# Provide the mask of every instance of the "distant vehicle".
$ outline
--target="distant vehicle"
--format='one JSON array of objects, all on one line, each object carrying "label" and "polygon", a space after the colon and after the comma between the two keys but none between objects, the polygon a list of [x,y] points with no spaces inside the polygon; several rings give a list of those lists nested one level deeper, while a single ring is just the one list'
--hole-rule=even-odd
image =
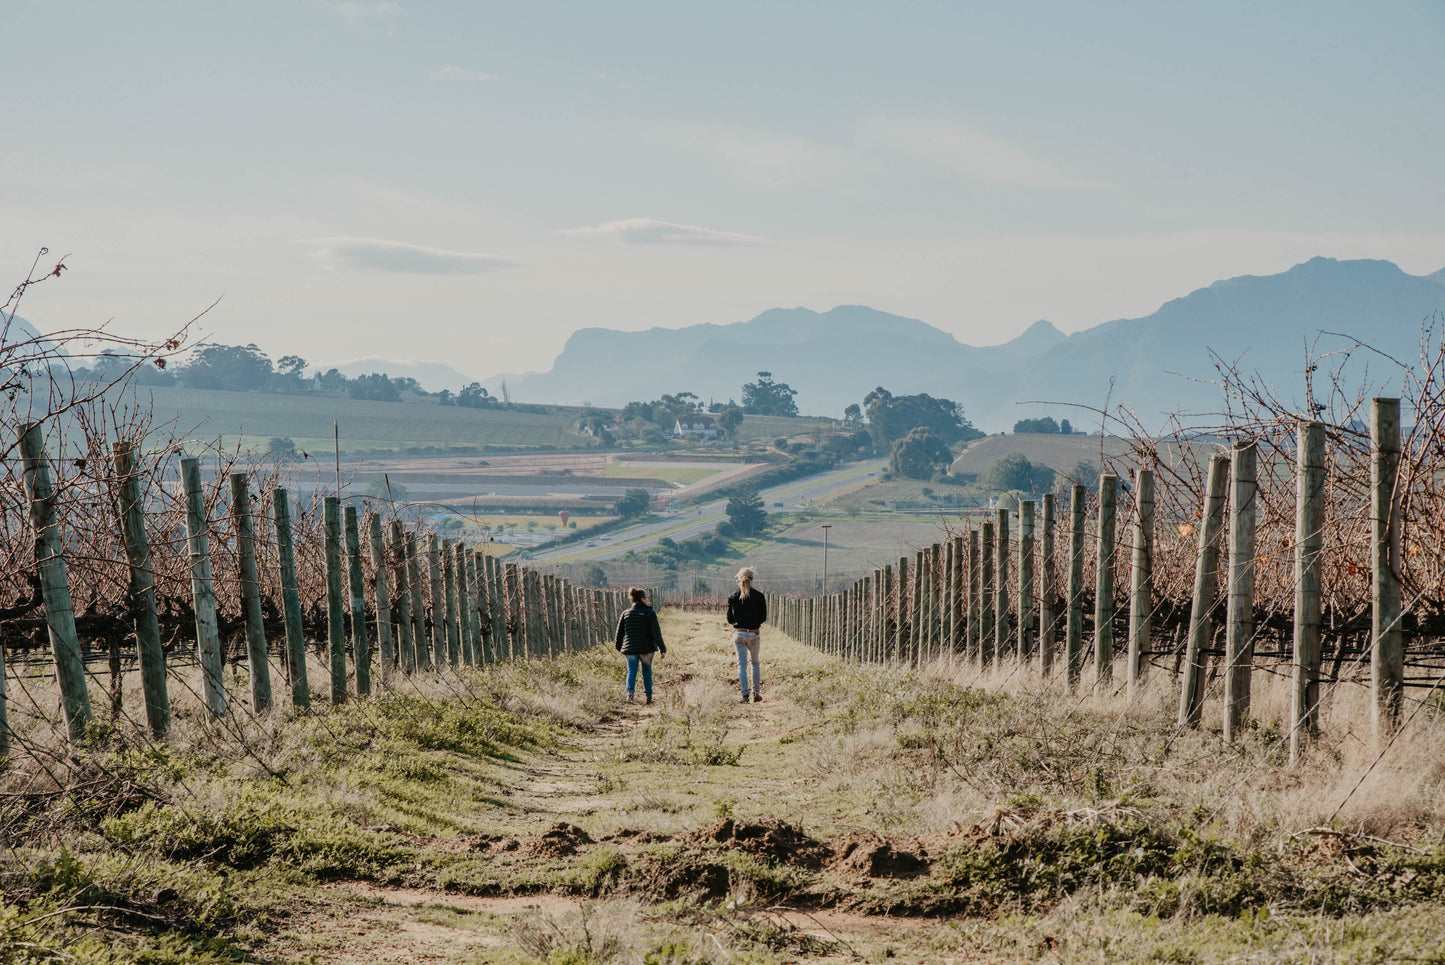
[{"label": "distant vehicle", "polygon": [[784,506],[784,503],[780,501],[772,503],[774,507],[780,508]]},{"label": "distant vehicle", "polygon": [[603,541],[608,541],[611,539],[610,535],[603,535],[599,538]]},{"label": "distant vehicle", "polygon": [[585,543],[585,547],[594,547],[597,545],[595,541],[590,540]]}]

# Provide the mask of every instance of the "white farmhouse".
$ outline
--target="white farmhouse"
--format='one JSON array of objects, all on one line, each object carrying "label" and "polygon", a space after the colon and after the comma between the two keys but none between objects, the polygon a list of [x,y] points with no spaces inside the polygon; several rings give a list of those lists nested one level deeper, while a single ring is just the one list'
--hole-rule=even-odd
[{"label": "white farmhouse", "polygon": [[712,415],[697,414],[680,417],[677,421],[675,427],[675,436],[692,436],[706,438],[716,438],[720,432]]}]

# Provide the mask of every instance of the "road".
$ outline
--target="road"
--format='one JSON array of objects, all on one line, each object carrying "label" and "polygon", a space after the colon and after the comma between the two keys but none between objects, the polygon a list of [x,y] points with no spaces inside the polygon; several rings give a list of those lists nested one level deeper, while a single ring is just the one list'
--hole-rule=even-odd
[{"label": "road", "polygon": [[[677,513],[612,532],[608,541],[598,540],[596,546],[590,548],[573,543],[550,550],[532,552],[531,562],[573,563],[602,561],[652,546],[664,537],[681,540],[712,530],[725,518],[726,499],[719,499]],[[887,465],[885,460],[870,460],[759,491],[767,513],[795,511],[806,506],[809,501],[838,491],[882,470]]]}]

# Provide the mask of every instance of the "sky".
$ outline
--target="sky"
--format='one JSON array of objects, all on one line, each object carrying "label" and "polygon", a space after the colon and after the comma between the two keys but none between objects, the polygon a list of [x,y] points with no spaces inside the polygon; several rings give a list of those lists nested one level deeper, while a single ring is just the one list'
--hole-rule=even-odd
[{"label": "sky", "polygon": [[101,325],[131,336],[165,337],[214,303],[197,325],[198,336],[325,364],[366,356],[446,362],[472,378],[548,368],[573,330],[594,325],[629,330],[744,321],[772,307],[862,305],[924,320],[973,345],[1005,342],[1042,317],[1068,332],[1140,314],[1225,276],[1277,273],[1313,256],[1385,258],[1418,275],[1445,268],[1445,0],[1217,2],[765,2],[445,3],[416,0],[194,0],[133,4],[0,0],[0,288],[21,281],[41,246],[67,258],[68,273],[29,292],[20,312],[43,330]]}]

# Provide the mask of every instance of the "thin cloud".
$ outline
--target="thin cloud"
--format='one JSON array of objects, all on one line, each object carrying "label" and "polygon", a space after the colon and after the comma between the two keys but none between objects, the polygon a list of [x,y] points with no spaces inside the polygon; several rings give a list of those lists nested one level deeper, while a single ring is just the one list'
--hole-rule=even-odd
[{"label": "thin cloud", "polygon": [[752,132],[702,130],[682,133],[681,143],[719,158],[743,185],[755,190],[775,191],[832,178],[850,170],[851,160],[836,147],[799,137]]},{"label": "thin cloud", "polygon": [[414,274],[447,275],[481,274],[516,267],[519,263],[513,258],[483,253],[455,251],[388,240],[353,237],[324,237],[303,240],[299,243],[309,246],[314,257],[326,267]]},{"label": "thin cloud", "polygon": [[325,6],[342,18],[352,23],[401,16],[405,13],[399,4],[392,2],[377,2],[367,3],[354,0],[340,0],[340,2],[326,2]]},{"label": "thin cloud", "polygon": [[476,70],[455,65],[446,65],[431,71],[429,75],[431,80],[444,83],[486,83],[498,79],[495,75]]},{"label": "thin cloud", "polygon": [[928,164],[968,179],[993,184],[1032,188],[1063,190],[1097,189],[1100,185],[1067,176],[1049,163],[1001,140],[952,121],[940,119],[874,119],[860,129],[860,141],[870,148],[900,151]]},{"label": "thin cloud", "polygon": [[668,222],[650,218],[638,217],[607,222],[599,225],[574,228],[564,233],[576,236],[609,238],[630,244],[649,245],[690,245],[751,246],[765,243],[764,239],[748,235]]}]

